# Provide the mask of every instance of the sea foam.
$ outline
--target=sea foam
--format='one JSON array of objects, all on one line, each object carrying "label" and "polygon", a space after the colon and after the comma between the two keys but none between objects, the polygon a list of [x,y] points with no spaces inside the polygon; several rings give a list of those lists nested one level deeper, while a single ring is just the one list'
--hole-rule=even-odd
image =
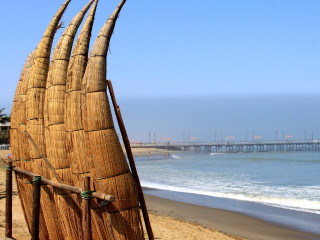
[{"label": "sea foam", "polygon": [[142,181],[141,183],[143,187],[145,187],[162,190],[172,191],[176,192],[196,194],[201,195],[213,197],[224,198],[243,201],[253,202],[263,204],[270,206],[292,210],[312,213],[316,214],[320,214],[320,201],[314,200],[297,199],[289,198],[272,197],[247,195],[241,194],[227,193],[211,192],[188,188],[183,187],[173,186],[166,185]]}]

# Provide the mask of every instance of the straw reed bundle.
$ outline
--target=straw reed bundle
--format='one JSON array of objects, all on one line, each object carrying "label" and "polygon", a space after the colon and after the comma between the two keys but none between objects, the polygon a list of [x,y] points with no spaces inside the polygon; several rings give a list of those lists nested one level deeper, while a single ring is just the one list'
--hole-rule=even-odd
[{"label": "straw reed bundle", "polygon": [[[46,83],[49,67],[51,47],[52,47],[52,42],[59,22],[64,12],[71,0],[66,0],[57,12],[50,23],[37,47],[37,50],[35,55],[33,64],[31,68],[28,83],[28,87],[26,99],[26,104],[27,130],[41,151],[45,153],[44,123],[43,107]],[[50,239],[63,239],[61,228],[58,218],[53,199],[52,191],[46,186],[42,186],[41,206]],[[46,165],[40,155],[29,142],[29,156],[33,163],[32,169],[28,169],[36,173],[49,178],[49,173]]]},{"label": "straw reed bundle", "polygon": [[23,155],[27,154],[27,153],[22,146],[25,146],[26,139],[25,134],[19,134],[18,131],[21,132],[20,128],[21,129],[25,130],[26,118],[26,109],[25,104],[27,88],[27,81],[29,77],[30,70],[34,59],[35,53],[35,49],[29,56],[24,66],[16,89],[13,103],[12,107],[11,118],[11,130],[10,128],[11,134],[10,133],[11,141],[11,146],[12,156],[16,166],[20,166],[21,160],[28,159],[28,157]]},{"label": "straw reed bundle", "polygon": [[[32,211],[33,205],[32,201],[33,197],[32,195],[33,189],[32,182],[32,178],[23,174],[17,174],[16,172],[17,187],[20,200],[22,208],[23,209],[28,228],[29,232],[31,232],[32,216]],[[39,233],[39,239],[49,239],[49,236],[45,220],[44,219],[44,215],[41,209],[40,208]]]},{"label": "straw reed bundle", "polygon": [[[90,37],[98,0],[91,0],[73,19],[63,34],[53,52],[52,58],[50,63],[50,55],[53,37],[63,13],[71,0],[66,0],[54,17],[47,29],[35,52],[30,55],[23,70],[17,87],[13,110],[12,144],[14,157],[20,167],[53,180],[80,187],[84,176],[91,176],[91,189],[103,193],[107,193],[115,196],[116,201],[108,204],[96,199],[92,200],[92,239],[138,239],[144,239],[141,224],[139,205],[138,187],[129,167],[115,130],[110,107],[106,90],[106,61],[109,44],[118,16],[126,0],[122,0],[102,28],[88,57]],[[83,239],[80,219],[81,213],[78,208],[80,196],[70,195],[45,184],[41,189],[40,239]],[[32,180],[24,174],[17,175],[18,189],[28,225],[30,230],[32,202]],[[37,150],[30,143],[23,130],[28,131],[37,146],[46,156],[58,175],[57,179]],[[93,2],[92,8],[85,22],[70,58],[73,42],[78,28]]]},{"label": "straw reed bundle", "polygon": [[[91,0],[73,19],[61,37],[53,53],[48,75],[46,87],[44,111],[46,133],[45,131],[47,158],[55,169],[57,173],[61,170],[70,168],[70,163],[67,159],[66,155],[65,140],[66,135],[65,128],[65,102],[66,88],[67,70],[72,47],[74,38],[79,26],[83,19],[86,12],[87,12],[93,1]],[[63,182],[67,184],[72,184],[72,182],[68,182],[62,178]]]},{"label": "straw reed bundle", "polygon": [[[44,120],[47,158],[64,184],[73,185],[71,177],[70,166],[71,165],[67,158],[65,140],[66,140],[65,121],[65,99],[66,89],[67,69],[75,35],[86,13],[94,0],[90,0],[88,4],[76,15],[64,32],[53,52],[46,86],[44,112]],[[54,193],[54,198],[63,232],[64,239],[81,239],[82,237],[80,211],[77,206],[78,206],[70,196],[65,194],[65,192],[55,189]],[[55,180],[55,177],[51,171],[51,179]]]},{"label": "straw reed bundle", "polygon": [[93,167],[90,172],[95,190],[99,192],[107,192],[115,196],[116,201],[100,208],[93,207],[93,217],[96,228],[100,230],[99,234],[101,239],[107,239],[111,236],[116,239],[142,239],[142,232],[139,223],[139,202],[136,185],[130,171],[124,154],[114,128],[111,112],[106,91],[106,58],[110,40],[119,14],[126,1],[122,0],[116,9],[111,15],[101,30],[95,42],[89,58],[83,81],[85,93],[83,110],[83,123],[85,131],[87,132],[92,156],[89,160],[92,163],[88,164]]},{"label": "straw reed bundle", "polygon": [[[43,112],[43,107],[45,90],[50,60],[50,55],[52,44],[53,38],[60,20],[66,8],[71,0],[66,0],[64,4],[60,8],[50,23],[37,47],[37,51],[34,60],[33,64],[30,71],[30,75],[28,83],[27,99],[26,103],[27,115],[27,129],[31,131],[30,134],[33,139],[42,152],[46,152],[45,145],[44,137],[43,120],[44,119]],[[29,146],[30,156],[31,159],[40,159],[41,157],[39,153],[35,151],[33,146]],[[35,173],[41,174],[41,168],[39,169],[36,163],[34,170]]]},{"label": "straw reed bundle", "polygon": [[66,141],[67,147],[67,157],[71,164],[71,170],[74,186],[81,187],[82,178],[88,175],[90,170],[88,159],[90,156],[89,150],[87,146],[87,135],[83,129],[81,111],[82,81],[87,63],[91,33],[98,0],[96,0],[91,9],[80,33],[74,47],[69,63],[67,75],[66,90],[66,103],[65,107],[66,111],[66,125],[67,137]]},{"label": "straw reed bundle", "polygon": [[[34,50],[28,57],[21,74],[16,90],[13,104],[12,108],[11,119],[11,135],[10,133],[11,150],[14,162],[16,166],[26,169],[30,169],[31,163],[26,164],[29,160],[27,146],[28,148],[28,141],[26,136],[24,132],[26,128],[26,108],[25,104],[29,75],[31,67],[32,66],[36,50]],[[32,186],[30,183],[32,180],[28,177],[22,174],[16,173],[17,186],[21,204],[28,227],[30,232],[31,227],[32,205]],[[41,211],[40,215],[41,223],[41,230],[39,234],[40,238],[44,239],[48,238],[48,234],[46,226],[43,218],[43,214]]]}]

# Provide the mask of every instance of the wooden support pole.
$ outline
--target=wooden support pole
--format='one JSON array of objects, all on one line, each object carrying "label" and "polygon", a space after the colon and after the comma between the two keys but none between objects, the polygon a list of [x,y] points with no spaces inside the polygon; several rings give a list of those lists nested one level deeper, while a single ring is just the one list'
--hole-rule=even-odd
[{"label": "wooden support pole", "polygon": [[90,181],[90,177],[85,177],[83,181],[83,192],[81,193],[82,201],[82,224],[83,234],[84,240],[90,240],[92,239],[91,232],[91,200]]},{"label": "wooden support pole", "polygon": [[50,170],[51,170],[55,177],[58,181],[60,184],[62,181],[62,180],[56,172],[55,170],[49,161],[44,154],[39,148],[34,141],[31,136],[28,132],[29,131],[25,130],[25,133],[27,137],[36,150],[41,156],[44,160],[48,166]]},{"label": "wooden support pole", "polygon": [[112,80],[107,80],[107,83],[110,95],[114,108],[115,113],[123,140],[127,154],[131,170],[134,178],[135,178],[138,189],[140,202],[145,223],[148,236],[150,240],[154,240],[154,237],[152,229],[150,222],[146,205],[142,189],[138,175],[135,164],[130,144],[126,130],[124,124],[121,114],[119,106],[117,104],[111,81]]},{"label": "wooden support pole", "polygon": [[33,179],[33,200],[32,219],[31,233],[32,237],[31,240],[39,240],[39,226],[40,208],[40,202],[41,184],[41,177],[39,176],[34,176]]},{"label": "wooden support pole", "polygon": [[[70,191],[71,192],[80,194],[82,191],[82,189],[72,186],[60,183],[55,182],[47,179],[43,177],[41,180],[44,183],[55,187],[66,191]],[[110,202],[114,202],[115,201],[115,197],[111,195],[102,193],[94,192],[92,192],[92,197],[102,200]],[[15,167],[14,166],[13,171],[15,171],[24,174],[31,177],[37,176],[37,175],[28,171]]]},{"label": "wooden support pole", "polygon": [[7,162],[6,170],[6,201],[5,220],[5,237],[10,238],[12,238],[12,161],[8,161],[10,162]]}]

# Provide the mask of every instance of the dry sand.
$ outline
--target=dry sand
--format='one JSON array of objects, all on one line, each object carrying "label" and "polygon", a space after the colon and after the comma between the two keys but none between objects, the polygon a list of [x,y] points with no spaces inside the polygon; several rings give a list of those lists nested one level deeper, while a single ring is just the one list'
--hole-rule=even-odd
[{"label": "dry sand", "polygon": [[[194,239],[223,240],[233,240],[238,238],[229,237],[225,234],[204,227],[198,224],[186,222],[172,217],[164,216],[160,216],[156,214],[150,213],[150,220],[153,228],[154,234],[156,239],[171,240],[169,239],[184,240]],[[28,230],[20,204],[19,198],[17,195],[16,184],[14,180],[13,193],[13,237],[20,240],[25,240],[30,239],[30,235]],[[5,215],[5,177],[6,173],[5,171],[3,162],[1,160],[0,181],[0,237],[4,237]],[[6,159],[6,155],[11,151],[0,151],[0,156]]]}]

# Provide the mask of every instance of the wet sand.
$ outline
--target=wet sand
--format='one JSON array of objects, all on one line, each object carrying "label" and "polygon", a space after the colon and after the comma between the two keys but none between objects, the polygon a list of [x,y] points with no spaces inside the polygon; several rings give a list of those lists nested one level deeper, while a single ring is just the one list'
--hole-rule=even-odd
[{"label": "wet sand", "polygon": [[169,200],[149,195],[145,195],[147,207],[151,213],[161,216],[165,216],[182,220],[182,221],[194,223],[216,231],[220,231],[229,235],[236,236],[240,238],[256,240],[258,239],[265,240],[297,240],[306,239],[313,240],[320,239],[320,235],[299,231],[275,224],[242,214],[234,212],[211,208]]}]

